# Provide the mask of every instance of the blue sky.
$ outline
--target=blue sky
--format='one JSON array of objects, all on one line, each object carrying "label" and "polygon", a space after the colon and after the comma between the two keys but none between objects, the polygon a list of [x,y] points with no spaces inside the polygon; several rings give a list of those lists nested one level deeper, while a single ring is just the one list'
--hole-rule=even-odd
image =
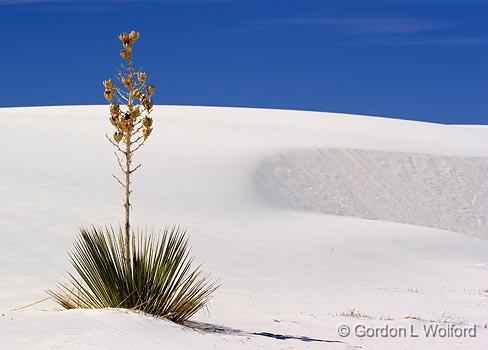
[{"label": "blue sky", "polygon": [[135,49],[135,64],[147,71],[157,88],[155,103],[160,104],[235,106],[296,109],[353,113],[448,123],[488,124],[488,0],[329,0],[174,0],[122,1],[115,0],[85,1],[0,0],[0,32],[2,43],[0,60],[3,84],[0,95],[0,106],[104,104],[101,81],[112,76],[120,63],[118,33],[133,29],[141,32],[141,39]]}]

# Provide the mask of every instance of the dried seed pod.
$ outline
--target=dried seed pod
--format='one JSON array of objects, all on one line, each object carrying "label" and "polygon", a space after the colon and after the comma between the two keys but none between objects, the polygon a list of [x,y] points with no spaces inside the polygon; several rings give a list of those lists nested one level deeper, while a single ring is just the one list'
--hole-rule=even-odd
[{"label": "dried seed pod", "polygon": [[122,140],[123,136],[123,133],[119,131],[116,131],[114,134],[114,140],[118,143]]},{"label": "dried seed pod", "polygon": [[126,41],[128,42],[124,42],[123,45],[124,49],[128,50],[130,53],[132,50],[132,42],[130,41]]},{"label": "dried seed pod", "polygon": [[131,52],[128,50],[125,49],[120,52],[121,59],[122,57],[125,60],[130,60],[131,56]]},{"label": "dried seed pod", "polygon": [[139,72],[138,75],[138,79],[141,84],[145,82],[147,78],[147,77],[146,73],[142,72]]},{"label": "dried seed pod", "polygon": [[134,41],[134,43],[138,41],[140,34],[138,32],[132,31],[129,34],[129,38],[133,43]]},{"label": "dried seed pod", "polygon": [[141,91],[138,89],[136,89],[132,91],[131,94],[134,99],[139,99],[141,95]]},{"label": "dried seed pod", "polygon": [[121,77],[121,81],[124,86],[130,89],[131,88],[133,87],[133,82],[131,77],[130,76],[126,76],[122,78]]},{"label": "dried seed pod", "polygon": [[111,79],[107,79],[109,80],[104,80],[103,83],[103,87],[104,85],[105,89],[107,89],[111,90],[114,86],[114,85]]},{"label": "dried seed pod", "polygon": [[155,87],[153,85],[149,85],[146,87],[147,95],[150,96],[155,92]]},{"label": "dried seed pod", "polygon": [[124,122],[122,119],[118,118],[116,122],[117,126],[116,124],[116,127],[121,130],[122,129],[122,125]]},{"label": "dried seed pod", "polygon": [[112,124],[112,125],[117,127],[118,125],[118,118],[116,116],[112,115],[109,119],[111,124]]},{"label": "dried seed pod", "polygon": [[130,132],[131,130],[130,122],[126,121],[128,120],[121,119],[119,123],[119,129],[123,131],[124,132]]},{"label": "dried seed pod", "polygon": [[149,117],[146,117],[143,119],[143,123],[144,127],[149,128],[152,126],[153,119]]},{"label": "dried seed pod", "polygon": [[143,135],[145,141],[148,138],[152,131],[152,128],[144,128],[143,131]]},{"label": "dried seed pod", "polygon": [[120,113],[120,109],[119,105],[111,103],[110,106],[110,112],[112,116],[118,116]]},{"label": "dried seed pod", "polygon": [[143,105],[146,110],[149,111],[152,109],[153,105],[153,103],[151,99],[147,98],[145,98],[142,102]]},{"label": "dried seed pod", "polygon": [[119,35],[119,39],[123,44],[130,41],[130,37],[129,34],[128,34],[124,32]]},{"label": "dried seed pod", "polygon": [[131,117],[134,119],[138,117],[140,115],[140,111],[138,107],[137,107],[133,109],[132,109],[130,113]]},{"label": "dried seed pod", "polygon": [[114,94],[113,90],[107,89],[104,92],[104,96],[106,100],[111,101],[114,95]]}]

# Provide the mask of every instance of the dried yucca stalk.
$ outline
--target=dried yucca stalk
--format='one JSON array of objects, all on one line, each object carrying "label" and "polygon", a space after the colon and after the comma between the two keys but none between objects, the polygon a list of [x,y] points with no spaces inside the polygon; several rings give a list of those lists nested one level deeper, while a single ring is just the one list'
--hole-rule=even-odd
[{"label": "dried yucca stalk", "polygon": [[153,120],[150,116],[153,106],[152,96],[155,90],[154,86],[147,84],[147,74],[134,68],[133,61],[133,47],[140,37],[138,32],[132,31],[128,33],[121,33],[119,38],[123,46],[120,56],[125,62],[123,70],[117,75],[118,85],[110,79],[103,81],[105,99],[110,102],[110,115],[109,120],[115,129],[112,137],[106,135],[108,139],[115,148],[114,152],[117,158],[118,164],[124,176],[123,180],[113,174],[116,180],[125,189],[125,199],[124,203],[125,213],[125,222],[124,229],[125,235],[126,253],[125,257],[128,263],[130,256],[130,243],[131,175],[142,165],[132,166],[132,155],[142,147],[152,132]]}]

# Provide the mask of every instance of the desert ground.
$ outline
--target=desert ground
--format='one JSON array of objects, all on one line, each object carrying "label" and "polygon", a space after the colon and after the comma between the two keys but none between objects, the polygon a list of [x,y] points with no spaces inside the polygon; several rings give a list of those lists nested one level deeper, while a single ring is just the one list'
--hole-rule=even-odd
[{"label": "desert ground", "polygon": [[[237,108],[155,106],[153,136],[134,158],[144,164],[134,178],[133,221],[137,227],[156,231],[178,223],[187,228],[195,260],[221,284],[206,308],[198,313],[186,327],[132,311],[115,309],[65,311],[47,298],[45,291],[64,279],[70,267],[67,253],[82,226],[118,225],[123,221],[122,192],[111,176],[118,171],[112,148],[103,135],[110,131],[107,106],[60,106],[0,109],[0,247],[0,349],[9,349],[453,349],[484,349],[488,343],[488,127],[444,125],[385,118],[329,113]],[[430,336],[424,332],[430,327],[474,329],[477,336]],[[358,330],[382,328],[407,329],[407,336],[362,336]],[[345,325],[352,333],[341,337]]]}]

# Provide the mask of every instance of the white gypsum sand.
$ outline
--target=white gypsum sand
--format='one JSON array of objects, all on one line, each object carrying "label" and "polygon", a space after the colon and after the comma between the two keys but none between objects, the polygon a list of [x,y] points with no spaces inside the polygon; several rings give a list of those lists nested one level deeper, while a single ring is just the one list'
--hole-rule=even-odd
[{"label": "white gypsum sand", "polygon": [[269,197],[290,208],[321,212],[327,214],[397,222],[437,228],[463,233],[488,239],[488,157],[447,156],[443,155],[329,148],[327,149],[303,149],[271,157],[262,161],[255,172],[255,182]]},{"label": "white gypsum sand", "polygon": [[[110,175],[117,171],[111,147],[103,136],[108,131],[105,106],[0,108],[2,155],[0,162],[0,243],[3,249],[0,259],[0,349],[8,349],[186,349],[342,349],[359,345],[365,349],[482,349],[488,342],[488,241],[473,236],[486,236],[487,202],[481,196],[486,193],[486,158],[488,154],[488,128],[451,126],[382,118],[295,111],[229,108],[157,106],[154,112],[155,131],[143,151],[135,156],[144,166],[134,177],[133,222],[140,227],[159,228],[179,222],[188,228],[194,256],[222,283],[208,307],[193,318],[205,332],[192,330],[161,320],[121,310],[90,310],[56,311],[60,307],[48,301],[15,311],[9,311],[45,298],[44,290],[65,279],[64,271],[70,266],[66,252],[71,248],[80,226],[117,224],[123,221],[122,195]],[[340,337],[336,331],[340,324],[401,327],[421,327],[426,324],[477,326],[477,338],[380,338]],[[411,160],[420,159],[428,165],[408,166]],[[374,177],[382,180],[376,190],[371,188]],[[377,196],[396,204],[391,207]]]}]

